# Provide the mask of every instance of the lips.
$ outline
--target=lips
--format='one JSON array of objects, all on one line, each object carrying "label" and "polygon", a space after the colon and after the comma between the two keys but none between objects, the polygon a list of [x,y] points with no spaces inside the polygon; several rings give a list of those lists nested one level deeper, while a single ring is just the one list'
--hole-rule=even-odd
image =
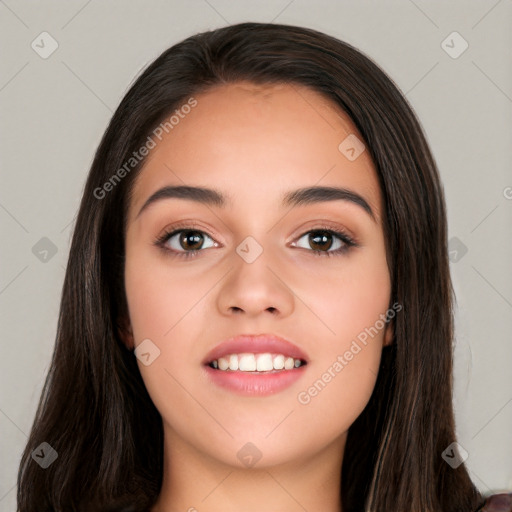
[{"label": "lips", "polygon": [[[231,338],[221,343],[209,352],[203,361],[203,369],[206,379],[213,385],[233,393],[244,396],[263,397],[280,393],[296,384],[305,374],[309,358],[300,348],[289,341],[271,334],[262,334],[260,335],[242,335]],[[231,361],[229,370],[220,370],[220,362],[227,356],[237,354],[250,359],[249,355],[256,354],[264,354],[263,358],[268,359],[271,354],[279,354],[289,361],[296,362],[300,366],[290,368],[279,365],[280,369],[268,370],[268,362],[264,365],[267,369],[262,371],[245,368],[242,372],[235,364],[236,369],[231,370]],[[219,361],[219,369],[214,366],[213,361]]]},{"label": "lips", "polygon": [[285,339],[271,334],[261,334],[259,335],[239,335],[226,340],[222,342],[212,349],[203,360],[202,364],[208,365],[213,361],[231,354],[254,353],[254,354],[263,353],[275,353],[301,360],[307,363],[309,359],[307,355],[297,346]]}]

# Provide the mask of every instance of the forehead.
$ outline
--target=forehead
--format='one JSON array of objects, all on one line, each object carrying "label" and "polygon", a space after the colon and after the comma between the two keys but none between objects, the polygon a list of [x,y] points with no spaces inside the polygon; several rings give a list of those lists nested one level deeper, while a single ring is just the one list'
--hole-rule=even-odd
[{"label": "forehead", "polygon": [[170,185],[184,185],[203,186],[224,191],[227,198],[257,207],[264,200],[269,202],[290,189],[302,186],[342,186],[363,193],[378,217],[380,216],[381,198],[375,167],[353,122],[334,102],[310,88],[294,84],[256,84],[248,82],[239,82],[231,84],[223,84],[193,97],[197,104],[191,109],[184,109],[173,125],[164,130],[160,140],[154,137],[155,143],[134,185],[129,215],[132,220],[146,199],[159,188]]}]

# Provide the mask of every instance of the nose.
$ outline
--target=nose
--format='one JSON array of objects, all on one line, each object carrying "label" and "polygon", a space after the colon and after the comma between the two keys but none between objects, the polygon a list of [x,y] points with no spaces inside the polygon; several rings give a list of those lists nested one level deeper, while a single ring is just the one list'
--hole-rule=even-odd
[{"label": "nose", "polygon": [[285,317],[291,314],[294,308],[294,294],[288,283],[283,271],[275,260],[271,261],[267,256],[267,251],[263,251],[261,255],[254,261],[249,263],[237,254],[233,254],[233,267],[222,284],[217,297],[217,306],[222,315],[244,314],[248,317],[256,317],[264,312],[281,317]]}]

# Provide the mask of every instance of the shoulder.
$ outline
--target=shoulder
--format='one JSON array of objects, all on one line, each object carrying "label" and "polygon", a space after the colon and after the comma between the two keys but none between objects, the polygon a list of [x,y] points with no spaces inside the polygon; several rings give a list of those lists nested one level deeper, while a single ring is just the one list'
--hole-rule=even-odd
[{"label": "shoulder", "polygon": [[512,512],[512,493],[502,493],[500,494],[495,494],[487,497],[483,506],[475,512]]}]

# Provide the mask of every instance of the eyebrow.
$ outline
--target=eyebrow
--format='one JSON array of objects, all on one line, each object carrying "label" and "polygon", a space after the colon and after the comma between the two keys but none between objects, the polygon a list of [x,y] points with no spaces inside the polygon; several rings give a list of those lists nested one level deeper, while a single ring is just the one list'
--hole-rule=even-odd
[{"label": "eyebrow", "polygon": [[[355,192],[345,188],[320,186],[307,187],[287,192],[283,197],[282,206],[303,206],[321,202],[340,200],[351,202],[359,206],[376,222],[375,215],[367,201],[361,196]],[[198,202],[209,206],[224,207],[230,202],[226,196],[221,192],[217,190],[203,187],[187,186],[167,186],[158,190],[147,199],[142,207],[136,217],[137,218],[153,203],[166,199],[183,199]]]}]

